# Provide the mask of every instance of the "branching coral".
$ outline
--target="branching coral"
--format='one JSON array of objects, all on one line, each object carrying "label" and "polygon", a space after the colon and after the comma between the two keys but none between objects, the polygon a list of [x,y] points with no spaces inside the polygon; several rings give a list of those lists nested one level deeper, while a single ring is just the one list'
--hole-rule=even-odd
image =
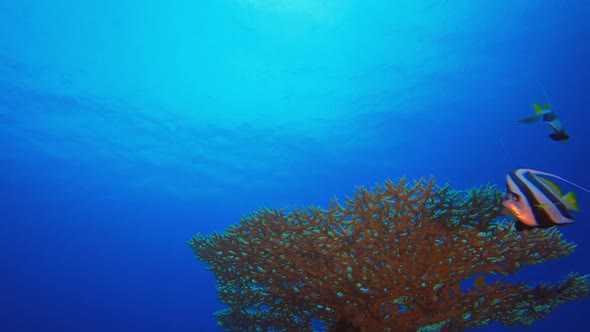
[{"label": "branching coral", "polygon": [[587,276],[571,274],[556,285],[539,285],[534,287],[497,281],[491,284],[481,284],[462,292],[460,282],[477,275],[493,273],[503,275],[509,274],[528,264],[536,264],[570,255],[576,246],[566,241],[557,229],[534,229],[524,236],[500,218],[501,193],[492,186],[477,188],[462,192],[453,191],[447,186],[436,186],[434,180],[422,180],[409,184],[402,178],[397,184],[390,181],[372,190],[360,188],[342,204],[334,199],[327,210],[316,207],[292,210],[261,209],[221,234],[215,233],[208,237],[197,235],[189,242],[198,259],[207,263],[216,276],[220,300],[229,307],[216,313],[220,325],[228,331],[312,331],[312,320],[322,321],[329,326],[344,322],[363,331],[403,331],[432,330],[453,331],[484,326],[494,321],[510,326],[525,325],[550,313],[553,308],[561,303],[578,299],[588,294],[589,282]]}]

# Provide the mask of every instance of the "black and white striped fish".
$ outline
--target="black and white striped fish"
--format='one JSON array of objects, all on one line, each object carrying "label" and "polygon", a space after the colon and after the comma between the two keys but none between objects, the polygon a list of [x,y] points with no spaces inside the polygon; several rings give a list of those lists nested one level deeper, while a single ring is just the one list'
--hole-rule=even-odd
[{"label": "black and white striped fish", "polygon": [[502,203],[516,218],[516,230],[527,230],[533,228],[546,228],[561,225],[569,224],[574,221],[574,217],[570,214],[569,210],[578,211],[579,209],[575,192],[570,192],[563,195],[561,189],[554,183],[542,176],[548,176],[556,178],[571,184],[584,190],[590,192],[590,191],[558,176],[553,174],[529,169],[518,169],[507,174],[507,184],[508,190],[507,199]]}]

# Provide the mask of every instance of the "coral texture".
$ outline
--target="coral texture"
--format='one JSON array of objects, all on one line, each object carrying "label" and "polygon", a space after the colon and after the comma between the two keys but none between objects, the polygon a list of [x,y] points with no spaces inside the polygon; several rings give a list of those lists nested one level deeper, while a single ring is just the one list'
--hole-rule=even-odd
[{"label": "coral texture", "polygon": [[365,332],[380,331],[456,331],[484,326],[496,321],[508,326],[526,325],[549,314],[557,305],[587,296],[589,288],[588,277],[572,273],[556,284],[527,285],[523,283],[514,284],[498,280],[488,285],[481,276],[471,289],[462,289],[460,283],[470,278],[490,274],[507,275],[525,266],[570,255],[576,246],[564,239],[558,229],[535,229],[524,235],[513,230],[511,223],[501,218],[500,203],[503,194],[491,186],[476,188],[460,192],[436,185],[433,179],[410,183],[403,179],[396,183],[390,181],[371,190],[360,188],[341,205],[335,198],[327,210],[316,207],[292,210],[262,209],[242,219],[240,224],[206,237],[197,234],[189,243],[197,257],[209,265],[217,280],[220,300],[229,307],[216,313],[220,326],[229,331],[312,331],[314,319],[332,327],[344,324]]}]

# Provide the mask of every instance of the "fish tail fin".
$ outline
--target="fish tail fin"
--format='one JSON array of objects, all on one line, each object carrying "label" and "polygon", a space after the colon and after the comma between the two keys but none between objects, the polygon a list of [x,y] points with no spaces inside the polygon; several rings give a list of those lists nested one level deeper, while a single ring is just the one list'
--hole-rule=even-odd
[{"label": "fish tail fin", "polygon": [[578,211],[580,210],[579,207],[577,200],[577,196],[576,196],[575,192],[572,191],[563,196],[562,198],[567,204],[569,209],[570,209],[574,211]]},{"label": "fish tail fin", "polygon": [[537,175],[549,176],[560,180],[570,184],[576,187],[589,193],[590,193],[590,190],[585,188],[570,181],[554,174],[540,171],[529,169],[526,170]]},{"label": "fish tail fin", "polygon": [[549,104],[543,104],[541,107],[539,104],[535,103],[533,103],[533,106],[537,115],[542,115],[548,113],[550,113],[551,107]]}]

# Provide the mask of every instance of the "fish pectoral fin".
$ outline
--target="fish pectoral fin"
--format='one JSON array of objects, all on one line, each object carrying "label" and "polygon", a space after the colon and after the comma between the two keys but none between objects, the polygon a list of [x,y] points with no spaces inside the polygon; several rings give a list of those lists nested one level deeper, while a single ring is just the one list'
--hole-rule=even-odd
[{"label": "fish pectoral fin", "polygon": [[514,122],[517,124],[528,124],[537,122],[541,120],[542,116],[540,115],[534,115],[536,116],[531,116],[523,118],[517,121]]},{"label": "fish pectoral fin", "polygon": [[539,208],[546,208],[554,205],[556,204],[551,203],[547,203],[545,204],[539,204],[533,205],[534,207]]},{"label": "fish pectoral fin", "polygon": [[575,193],[576,192],[571,191],[563,196],[562,197],[568,208],[569,209],[575,211],[579,211],[579,206],[577,201],[577,197]]}]

